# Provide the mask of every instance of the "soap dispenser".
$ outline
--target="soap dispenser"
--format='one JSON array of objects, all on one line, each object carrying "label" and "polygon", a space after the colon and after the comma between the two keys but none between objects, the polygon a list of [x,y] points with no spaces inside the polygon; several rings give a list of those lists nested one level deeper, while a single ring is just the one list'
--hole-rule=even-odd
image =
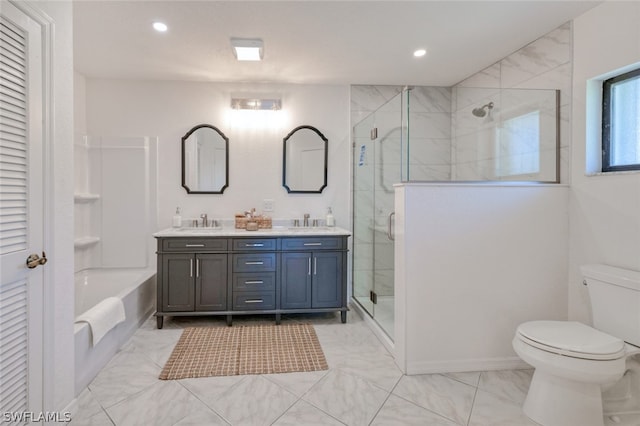
[{"label": "soap dispenser", "polygon": [[176,214],[173,216],[172,221],[172,226],[175,228],[180,228],[182,225],[182,218],[180,212],[180,207],[177,207],[176,210]]},{"label": "soap dispenser", "polygon": [[335,221],[334,216],[333,216],[331,207],[329,207],[328,210],[326,217],[326,226],[331,227],[335,226]]}]

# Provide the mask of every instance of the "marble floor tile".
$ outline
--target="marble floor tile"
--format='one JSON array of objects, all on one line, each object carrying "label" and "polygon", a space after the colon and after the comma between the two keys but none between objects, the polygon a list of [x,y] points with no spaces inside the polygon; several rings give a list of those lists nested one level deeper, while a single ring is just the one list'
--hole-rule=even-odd
[{"label": "marble floor tile", "polygon": [[122,349],[143,354],[147,356],[157,365],[162,368],[168,359],[183,332],[183,329],[173,329],[153,330],[139,329],[123,347]]},{"label": "marble floor tile", "polygon": [[328,370],[324,370],[320,371],[287,373],[263,375],[263,377],[284,388],[298,397],[300,397],[304,394],[327,374]]},{"label": "marble floor tile", "polygon": [[362,351],[352,351],[344,347],[332,352],[327,356],[327,360],[332,369],[337,369],[346,373],[358,376],[390,392],[402,377],[402,373],[396,364],[393,358],[388,352],[380,350]]},{"label": "marble floor tile", "polygon": [[[240,426],[267,425],[288,426],[338,425],[407,426],[535,426],[533,422],[524,415],[521,408],[534,370],[514,370],[403,376],[397,367],[392,356],[367,325],[355,312],[350,312],[348,322],[342,325],[339,314],[283,315],[282,323],[313,323],[329,365],[328,371],[247,376],[231,376],[163,381],[158,379],[161,369],[186,326],[227,326],[225,317],[168,317],[162,330],[157,330],[155,316],[146,321],[70,407],[72,418],[71,425],[124,426],[130,425],[177,426],[223,425]],[[629,408],[634,402],[621,404],[620,391],[606,394],[610,401],[606,408],[620,414],[604,415],[605,426],[640,426],[640,413]],[[275,323],[273,315],[253,315],[245,317],[234,317],[234,326]]]},{"label": "marble floor tile", "polygon": [[157,381],[157,383],[134,396],[106,409],[108,414],[114,421],[117,426],[137,426],[141,425],[170,426],[179,423],[184,425],[191,424],[226,425],[228,424],[197,398],[182,386],[174,381]]},{"label": "marble floor tile", "polygon": [[276,421],[273,425],[276,426],[341,426],[345,424],[337,420],[308,403],[304,401],[300,400]]},{"label": "marble floor tile", "polygon": [[509,399],[479,389],[476,395],[470,420],[468,426],[537,426],[537,424],[526,417],[522,410],[521,404],[516,403]]},{"label": "marble floor tile", "polygon": [[423,426],[427,425],[432,426],[454,426],[458,424],[445,418],[394,395],[391,394],[371,424],[371,426]]},{"label": "marble floor tile", "polygon": [[399,383],[393,391],[394,394],[410,401],[418,405],[463,425],[467,423],[473,403],[476,388],[439,374],[433,374],[429,375],[403,376]]},{"label": "marble floor tile", "polygon": [[485,371],[481,373],[478,388],[511,400],[519,404],[523,404],[526,398],[533,374],[534,369],[527,369],[525,370],[509,370]]},{"label": "marble floor tile", "polygon": [[255,425],[270,425],[291,407],[298,399],[295,395],[261,376],[240,376],[243,378],[238,383],[229,388],[214,401],[206,403],[232,425],[250,426]]},{"label": "marble floor tile", "polygon": [[121,351],[114,356],[111,360],[89,385],[89,389],[94,397],[100,404],[104,408],[109,407],[157,383],[161,368],[157,365],[149,360],[146,356],[130,351]]},{"label": "marble floor tile", "polygon": [[208,377],[183,379],[176,381],[210,407],[214,405],[216,401],[230,389],[244,379],[247,376],[234,376],[226,376]]},{"label": "marble floor tile", "polygon": [[85,416],[80,413],[76,416],[72,416],[72,420],[67,425],[74,426],[114,426],[114,424],[109,417],[105,412],[101,410],[100,412],[91,416]]},{"label": "marble floor tile", "polygon": [[70,410],[72,419],[77,418],[88,418],[100,413],[103,413],[103,409],[98,402],[94,397],[89,389],[85,388],[78,396],[74,401],[71,406]]},{"label": "marble floor tile", "polygon": [[472,386],[477,387],[480,379],[481,372],[454,372],[452,373],[444,373],[446,376],[461,382],[468,384]]},{"label": "marble floor tile", "polygon": [[354,426],[369,424],[388,396],[388,392],[358,377],[338,371],[332,370],[306,394],[302,396],[304,400],[346,424]]}]

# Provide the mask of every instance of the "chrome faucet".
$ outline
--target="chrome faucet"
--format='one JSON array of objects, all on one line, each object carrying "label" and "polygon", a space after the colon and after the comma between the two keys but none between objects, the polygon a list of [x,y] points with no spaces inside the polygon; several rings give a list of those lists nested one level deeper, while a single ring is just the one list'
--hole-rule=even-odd
[{"label": "chrome faucet", "polygon": [[303,224],[304,227],[309,227],[309,221],[310,215],[309,213],[305,213],[303,217],[304,217]]},{"label": "chrome faucet", "polygon": [[201,226],[206,227],[208,226],[208,217],[206,213],[202,214],[201,213],[201,217],[203,225]]}]

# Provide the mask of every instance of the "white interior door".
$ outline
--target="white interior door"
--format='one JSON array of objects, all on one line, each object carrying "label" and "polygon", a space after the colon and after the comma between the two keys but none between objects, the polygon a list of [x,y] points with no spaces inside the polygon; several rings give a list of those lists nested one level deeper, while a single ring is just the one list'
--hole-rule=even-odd
[{"label": "white interior door", "polygon": [[[44,215],[43,210],[43,149],[42,108],[43,83],[41,27],[15,6],[3,0],[0,9],[0,413],[42,412],[43,344],[43,265],[39,263],[32,270],[26,266],[27,257],[33,253],[43,258]],[[10,423],[25,423],[24,418],[14,417]]]}]

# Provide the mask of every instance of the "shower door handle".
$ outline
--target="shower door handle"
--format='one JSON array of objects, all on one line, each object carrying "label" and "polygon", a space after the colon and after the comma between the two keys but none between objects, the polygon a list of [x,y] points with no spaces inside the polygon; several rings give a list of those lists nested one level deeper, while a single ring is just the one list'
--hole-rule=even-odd
[{"label": "shower door handle", "polygon": [[387,236],[389,240],[393,241],[395,238],[392,232],[392,230],[393,224],[392,226],[394,215],[395,217],[395,212],[391,212],[388,217],[388,221]]}]

